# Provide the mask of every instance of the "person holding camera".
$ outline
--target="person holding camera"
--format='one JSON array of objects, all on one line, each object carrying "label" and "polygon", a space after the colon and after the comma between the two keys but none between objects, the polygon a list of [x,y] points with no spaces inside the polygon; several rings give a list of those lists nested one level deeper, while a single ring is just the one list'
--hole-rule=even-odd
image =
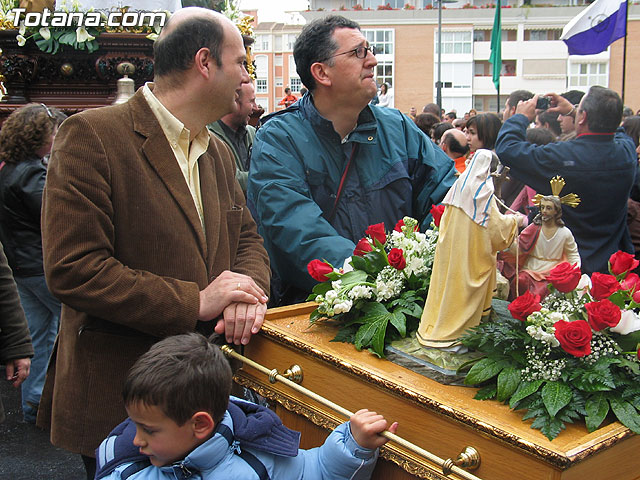
[{"label": "person holding camera", "polygon": [[563,218],[568,228],[573,232],[581,256],[583,273],[607,272],[609,255],[618,250],[634,252],[627,225],[627,200],[636,176],[638,162],[634,143],[619,126],[621,121],[623,105],[620,97],[614,90],[594,85],[583,98],[578,106],[572,105],[566,98],[554,93],[547,94],[550,104],[548,111],[564,115],[575,114],[576,136],[574,140],[541,146],[526,141],[526,130],[535,117],[539,95],[517,104],[515,114],[504,123],[498,135],[496,151],[502,163],[510,168],[513,175],[544,196],[551,194],[549,180],[558,175],[564,178],[567,186],[565,194],[573,191],[582,200],[576,208],[568,208],[563,211]]}]

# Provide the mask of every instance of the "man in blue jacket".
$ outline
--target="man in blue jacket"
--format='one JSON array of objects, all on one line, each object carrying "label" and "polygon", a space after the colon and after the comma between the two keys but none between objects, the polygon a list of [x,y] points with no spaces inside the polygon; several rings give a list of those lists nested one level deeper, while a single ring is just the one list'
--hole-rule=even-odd
[{"label": "man in blue jacket", "polygon": [[577,135],[574,140],[539,146],[528,143],[525,138],[527,127],[535,119],[537,95],[533,99],[518,104],[515,114],[504,123],[499,133],[496,145],[496,151],[502,163],[510,168],[513,175],[543,195],[551,194],[549,180],[557,175],[565,179],[566,187],[560,196],[575,192],[582,201],[576,208],[563,206],[563,219],[573,234],[578,245],[583,273],[607,272],[609,256],[618,250],[634,253],[627,225],[627,202],[636,174],[638,162],[634,143],[619,126],[621,121],[623,104],[618,94],[608,88],[593,86],[577,107],[572,105],[569,101],[557,94],[550,94],[552,107],[548,110],[564,115],[574,114]]},{"label": "man in blue jacket", "polygon": [[389,231],[398,220],[408,215],[424,223],[431,206],[440,202],[455,179],[453,162],[422,133],[409,118],[398,111],[368,105],[377,90],[374,73],[377,62],[371,47],[355,22],[339,16],[328,16],[308,24],[297,39],[294,50],[297,72],[310,92],[294,105],[269,117],[258,132],[252,154],[248,191],[248,197],[271,259],[275,283],[281,283],[280,293],[274,289],[273,295],[282,296],[282,291],[294,286],[298,295],[289,293],[288,301],[304,298],[300,291],[309,291],[315,282],[307,273],[306,266],[311,259],[321,258],[339,266],[349,256],[369,225],[383,222]]}]

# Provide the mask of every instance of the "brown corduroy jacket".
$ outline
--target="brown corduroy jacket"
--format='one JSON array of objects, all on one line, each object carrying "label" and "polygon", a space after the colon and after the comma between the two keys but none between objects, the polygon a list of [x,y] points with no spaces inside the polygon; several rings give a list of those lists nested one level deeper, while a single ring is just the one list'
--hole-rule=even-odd
[{"label": "brown corduroy jacket", "polygon": [[67,119],[58,132],[52,153],[43,200],[42,226],[45,274],[50,289],[63,303],[60,332],[49,369],[39,411],[38,425],[51,428],[52,444],[90,457],[112,428],[126,417],[121,395],[123,380],[135,360],[160,338],[195,330],[207,325],[198,322],[199,292],[225,269],[251,276],[265,291],[269,291],[269,267],[268,258],[235,176],[234,157],[225,144],[211,135],[208,151],[198,159],[204,216],[204,231],[187,185],[162,129],[140,91],[125,104],[84,111]]}]

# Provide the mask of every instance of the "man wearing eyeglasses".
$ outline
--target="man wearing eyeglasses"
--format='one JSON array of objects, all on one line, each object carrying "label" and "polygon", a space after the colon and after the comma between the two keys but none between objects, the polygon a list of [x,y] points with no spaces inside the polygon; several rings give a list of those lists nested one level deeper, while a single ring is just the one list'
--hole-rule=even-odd
[{"label": "man wearing eyeglasses", "polygon": [[310,260],[320,258],[339,266],[352,254],[356,244],[369,225],[384,222],[386,230],[392,230],[397,221],[408,215],[417,218],[425,227],[430,207],[440,202],[455,179],[453,162],[418,129],[410,118],[394,109],[370,106],[369,102],[376,94],[375,69],[377,64],[374,47],[369,45],[357,23],[340,16],[328,16],[308,24],[297,39],[294,50],[297,72],[310,93],[288,109],[271,115],[258,132],[252,155],[249,178],[248,197],[272,263],[274,280],[279,286],[271,290],[283,304],[303,299],[316,282],[308,275],[306,267]]}]

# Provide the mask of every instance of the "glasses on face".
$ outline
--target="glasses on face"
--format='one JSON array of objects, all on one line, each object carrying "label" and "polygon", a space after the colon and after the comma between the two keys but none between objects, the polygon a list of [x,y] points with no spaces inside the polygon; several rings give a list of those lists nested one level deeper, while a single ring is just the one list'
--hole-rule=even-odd
[{"label": "glasses on face", "polygon": [[375,56],[379,51],[373,46],[369,46],[367,47],[363,46],[359,46],[349,51],[339,53],[326,58],[326,59],[322,60],[323,62],[332,58],[342,55],[353,54],[359,59],[363,59],[367,56],[367,52],[371,52]]}]

